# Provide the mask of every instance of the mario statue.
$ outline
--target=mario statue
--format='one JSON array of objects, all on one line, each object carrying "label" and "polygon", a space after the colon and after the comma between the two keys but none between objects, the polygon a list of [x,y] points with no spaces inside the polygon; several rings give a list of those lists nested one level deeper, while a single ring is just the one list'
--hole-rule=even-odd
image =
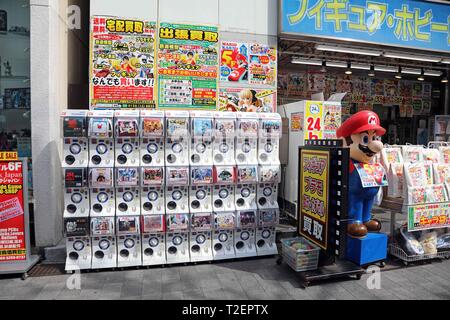
[{"label": "mario statue", "polygon": [[[372,175],[372,183],[368,185],[365,178],[363,182],[362,176],[366,177],[377,170],[382,170],[382,166],[375,166],[376,170],[369,169],[375,155],[383,149],[381,138],[387,131],[380,126],[380,120],[377,114],[371,111],[362,111],[357,113],[344,122],[341,127],[337,130],[337,137],[344,139],[344,145],[350,148],[349,189],[349,199],[348,197],[349,210],[348,214],[350,221],[347,228],[347,233],[351,236],[357,238],[363,238],[370,232],[378,232],[381,228],[381,223],[377,220],[371,219],[371,211],[374,199],[383,183],[382,178]],[[385,177],[384,170],[380,175]]]}]

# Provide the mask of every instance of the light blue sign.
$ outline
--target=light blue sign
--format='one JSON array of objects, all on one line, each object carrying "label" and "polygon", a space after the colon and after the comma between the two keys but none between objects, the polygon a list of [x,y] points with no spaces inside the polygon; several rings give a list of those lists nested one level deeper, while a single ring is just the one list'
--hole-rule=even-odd
[{"label": "light blue sign", "polygon": [[348,40],[401,47],[421,49],[432,51],[450,52],[450,5],[414,0],[395,1],[385,0],[282,0],[281,9],[281,33],[287,34]]}]

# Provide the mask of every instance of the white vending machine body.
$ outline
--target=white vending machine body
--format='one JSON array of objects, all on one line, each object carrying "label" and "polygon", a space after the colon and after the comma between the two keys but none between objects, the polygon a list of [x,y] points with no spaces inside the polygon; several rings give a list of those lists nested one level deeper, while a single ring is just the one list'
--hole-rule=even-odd
[{"label": "white vending machine body", "polygon": [[189,237],[189,214],[167,214],[166,217],[167,221],[166,242],[166,251],[167,263],[170,264],[186,263],[190,262]]},{"label": "white vending machine body", "polygon": [[126,267],[138,266],[142,265],[142,251],[140,231],[140,216],[118,216],[117,219],[116,229],[117,231],[117,252],[118,250],[117,261],[118,261],[117,266],[121,268]]},{"label": "white vending machine body", "polygon": [[212,198],[213,211],[218,212],[222,212],[226,211],[230,212],[235,210],[235,194],[236,172],[236,167],[232,166],[215,166],[213,169],[214,182],[213,191],[213,200]]},{"label": "white vending machine body", "polygon": [[237,165],[251,165],[258,164],[258,135],[259,119],[257,113],[238,113],[237,118],[236,149],[235,147],[236,157],[236,161]]},{"label": "white vending machine body", "polygon": [[89,119],[89,167],[113,167],[115,162],[114,137],[113,123],[114,115],[114,111],[110,110],[97,110],[93,111],[89,111],[88,115]]},{"label": "white vending machine body", "polygon": [[214,112],[214,132],[213,155],[213,162],[215,166],[222,165],[230,165],[234,166],[236,164],[235,153],[236,125],[236,113],[232,112]]},{"label": "white vending machine body", "polygon": [[189,164],[190,133],[189,118],[189,111],[165,111],[166,130],[165,151],[165,160],[166,166],[188,166]]},{"label": "white vending machine body", "polygon": [[154,214],[158,215],[165,214],[165,208],[164,185],[165,181],[164,172],[164,167],[141,167],[141,186],[142,184],[141,193],[141,212],[143,215]]},{"label": "white vending machine body", "polygon": [[256,246],[255,237],[257,213],[256,210],[251,210],[247,211],[238,211],[236,214],[236,228],[234,232],[234,240],[236,256],[237,258],[248,257],[252,257],[257,255],[256,250]]},{"label": "white vending machine body", "polygon": [[263,165],[259,167],[259,180],[257,192],[257,203],[258,209],[262,209],[279,208],[278,201],[278,185],[281,180],[281,171],[280,166]]},{"label": "white vending machine body", "polygon": [[91,218],[91,230],[92,252],[92,269],[100,269],[113,268],[117,267],[117,249],[115,233],[115,218],[113,217],[97,217]]},{"label": "white vending machine body", "polygon": [[125,215],[130,216],[137,216],[141,214],[140,184],[139,175],[139,169],[136,167],[124,167],[120,168],[116,168],[116,214],[123,216]]},{"label": "white vending machine body", "polygon": [[115,167],[135,167],[140,165],[140,147],[139,124],[140,113],[136,110],[122,110],[118,111],[115,111],[114,117],[115,139]]},{"label": "white vending machine body", "polygon": [[213,261],[212,246],[212,239],[213,217],[211,212],[207,213],[201,213],[191,214],[190,251],[190,258],[191,262],[209,261]]},{"label": "white vending machine body", "polygon": [[236,210],[257,210],[256,198],[256,194],[258,179],[258,165],[246,165],[244,166],[238,166],[237,171],[237,183],[235,190],[235,200]]},{"label": "white vending machine body", "polygon": [[235,213],[236,212],[221,212],[219,213],[214,213],[214,225],[212,245],[213,257],[214,260],[219,260],[232,259],[236,257],[235,253],[234,244]]},{"label": "white vending machine body", "polygon": [[63,156],[62,167],[87,167],[89,162],[88,137],[88,120],[87,118],[88,110],[67,110],[61,113],[63,136]]},{"label": "white vending machine body", "polygon": [[108,216],[114,216],[116,208],[115,198],[114,181],[114,177],[113,168],[90,168],[89,171],[90,200],[91,210],[91,217]]},{"label": "white vending machine body", "polygon": [[91,268],[92,256],[92,251],[89,230],[89,218],[85,217],[80,218],[64,218],[64,235],[66,238],[66,252],[67,252],[65,268],[66,271],[73,271],[86,270]]},{"label": "white vending machine body", "polygon": [[165,226],[165,215],[143,215],[142,218],[142,260],[144,266],[159,265],[163,265],[167,263],[166,256]]},{"label": "white vending machine body", "polygon": [[190,166],[213,166],[213,112],[207,111],[191,111],[190,114],[191,125],[190,154]]},{"label": "white vending machine body", "polygon": [[258,160],[261,165],[280,165],[279,152],[279,142],[281,137],[282,131],[282,123],[281,116],[277,113],[259,113],[260,120],[259,127],[258,154]]},{"label": "white vending machine body", "polygon": [[258,256],[270,255],[274,255],[278,254],[278,251],[276,243],[276,227],[279,222],[279,209],[265,209],[258,211],[258,226],[256,232],[256,247]]},{"label": "white vending machine body", "polygon": [[64,182],[64,218],[73,217],[88,217],[90,214],[90,209],[89,192],[87,180],[87,168],[63,168]]},{"label": "white vending machine body", "polygon": [[173,213],[189,213],[189,180],[190,174],[189,167],[166,167],[166,190],[165,194],[166,202],[166,214]]},{"label": "white vending machine body", "polygon": [[164,148],[165,130],[165,115],[164,111],[155,111],[141,110],[140,115],[141,119],[140,136],[140,156],[141,166],[156,166],[160,167],[165,165],[165,152]]}]

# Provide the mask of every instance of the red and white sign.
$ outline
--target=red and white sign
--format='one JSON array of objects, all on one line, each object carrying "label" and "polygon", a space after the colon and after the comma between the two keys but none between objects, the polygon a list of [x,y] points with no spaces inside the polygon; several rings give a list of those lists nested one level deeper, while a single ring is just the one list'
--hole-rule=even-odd
[{"label": "red and white sign", "polygon": [[22,161],[6,161],[0,163],[0,263],[5,262],[23,261],[26,260],[25,223],[23,194],[24,182]]}]

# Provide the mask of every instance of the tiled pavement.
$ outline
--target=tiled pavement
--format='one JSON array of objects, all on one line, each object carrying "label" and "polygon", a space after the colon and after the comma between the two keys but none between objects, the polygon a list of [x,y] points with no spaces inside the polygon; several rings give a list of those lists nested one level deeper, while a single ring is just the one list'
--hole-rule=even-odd
[{"label": "tiled pavement", "polygon": [[240,261],[134,270],[81,273],[81,290],[69,290],[65,284],[71,275],[29,278],[24,281],[10,278],[0,278],[0,299],[128,299],[132,300],[179,299],[187,300],[192,299],[255,299],[259,300],[270,299],[306,299],[310,300],[327,299],[450,299],[450,260],[381,272],[381,290],[369,290],[366,286],[368,275],[364,275],[361,280],[337,281],[318,284],[302,289],[295,273],[284,264],[276,266],[276,257],[269,258]]}]

